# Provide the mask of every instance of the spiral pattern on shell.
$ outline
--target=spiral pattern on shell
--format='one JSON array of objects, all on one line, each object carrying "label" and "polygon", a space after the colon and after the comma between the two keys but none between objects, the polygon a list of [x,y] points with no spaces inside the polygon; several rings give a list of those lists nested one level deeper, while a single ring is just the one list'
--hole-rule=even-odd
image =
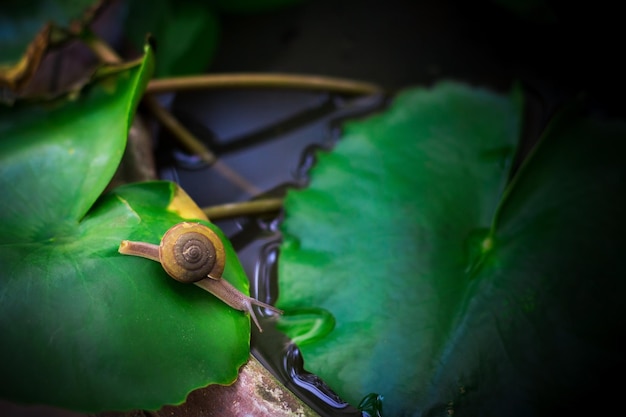
[{"label": "spiral pattern on shell", "polygon": [[207,237],[195,232],[191,232],[179,237],[174,246],[174,254],[177,264],[183,266],[187,274],[190,278],[197,277],[206,278],[214,266],[216,254],[213,245]]},{"label": "spiral pattern on shell", "polygon": [[225,257],[223,245],[219,237],[209,228],[200,223],[180,223],[169,229],[162,239],[159,252],[162,266],[171,277],[182,282],[193,282],[210,277],[214,279],[220,279],[224,267]]}]

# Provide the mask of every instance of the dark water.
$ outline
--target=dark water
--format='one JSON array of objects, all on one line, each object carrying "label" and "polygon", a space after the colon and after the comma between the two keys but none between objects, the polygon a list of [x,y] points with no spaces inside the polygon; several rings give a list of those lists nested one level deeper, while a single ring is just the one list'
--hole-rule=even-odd
[{"label": "dark water", "polygon": [[[221,161],[239,173],[250,183],[262,191],[262,195],[283,196],[288,189],[307,186],[309,168],[314,164],[316,152],[330,149],[339,137],[342,120],[361,117],[381,109],[386,105],[386,98],[382,96],[350,98],[324,93],[285,91],[223,91],[179,94],[173,102],[173,112],[218,155]],[[282,333],[274,328],[271,312],[262,310],[257,313],[265,332],[252,328],[252,354],[287,387],[322,415],[342,417],[367,415],[345,402],[317,376],[306,371],[306,365],[297,346]],[[259,300],[273,304],[279,296],[277,282],[277,266],[281,236],[279,229],[282,213],[272,215],[215,220],[232,242],[251,282],[251,295]],[[201,207],[248,200],[253,196],[231,183],[212,167],[179,149],[165,132],[159,138],[158,159],[160,177],[178,182]]]}]

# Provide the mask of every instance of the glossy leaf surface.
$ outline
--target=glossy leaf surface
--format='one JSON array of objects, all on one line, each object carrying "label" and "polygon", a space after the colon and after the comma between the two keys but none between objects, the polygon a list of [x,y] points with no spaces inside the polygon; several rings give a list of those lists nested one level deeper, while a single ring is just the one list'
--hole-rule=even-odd
[{"label": "glossy leaf surface", "polygon": [[[203,215],[184,192],[171,183],[159,182],[123,186],[104,196],[100,195],[115,171],[124,150],[129,124],[152,70],[152,56],[149,52],[141,63],[128,71],[105,70],[98,82],[71,99],[44,104],[19,105],[0,109],[0,192],[4,199],[0,218],[0,324],[2,357],[0,395],[10,401],[49,404],[88,411],[141,408],[156,409],[164,404],[181,403],[190,390],[212,383],[230,383],[236,378],[238,367],[247,360],[249,347],[249,320],[243,313],[234,311],[200,288],[179,283],[169,278],[158,263],[137,257],[120,255],[117,250],[122,239],[157,243],[168,228],[183,219],[202,219]],[[226,240],[227,264],[224,276],[246,292],[246,276],[230,244]]]},{"label": "glossy leaf surface", "polygon": [[[342,397],[355,405],[371,391],[384,395],[384,415],[526,415],[552,412],[567,404],[568,392],[584,392],[586,378],[599,378],[608,367],[625,365],[610,329],[623,329],[623,309],[617,300],[624,289],[624,269],[616,255],[625,248],[618,238],[626,231],[618,213],[624,210],[624,167],[617,162],[625,156],[625,127],[563,120],[553,127],[533,156],[505,192],[509,165],[520,130],[520,106],[517,97],[508,98],[455,84],[440,84],[431,90],[415,89],[400,95],[386,113],[344,126],[344,135],[332,153],[320,153],[308,188],[288,193],[283,231],[287,234],[279,257],[280,306],[292,315],[318,308],[335,316],[335,329],[318,334],[284,320],[282,327],[291,337],[298,338],[307,369],[321,376]],[[609,311],[598,308],[605,302]]]}]

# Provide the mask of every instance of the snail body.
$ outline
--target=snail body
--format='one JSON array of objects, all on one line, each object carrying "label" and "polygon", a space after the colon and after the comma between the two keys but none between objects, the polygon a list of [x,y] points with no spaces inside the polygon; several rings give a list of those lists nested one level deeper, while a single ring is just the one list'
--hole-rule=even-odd
[{"label": "snail body", "polygon": [[224,246],[219,236],[211,229],[199,223],[183,222],[175,225],[165,233],[159,245],[143,242],[123,240],[118,250],[120,254],[139,256],[159,262],[171,278],[184,283],[193,283],[214,295],[232,308],[249,313],[258,328],[262,331],[252,306],[256,305],[270,310],[281,315],[282,311],[270,305],[257,300],[242,293],[222,277],[225,265],[226,256]]}]

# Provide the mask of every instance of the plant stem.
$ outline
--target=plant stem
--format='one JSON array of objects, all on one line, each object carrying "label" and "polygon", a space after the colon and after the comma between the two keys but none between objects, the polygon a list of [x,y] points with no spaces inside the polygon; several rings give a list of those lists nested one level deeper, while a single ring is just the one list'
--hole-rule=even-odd
[{"label": "plant stem", "polygon": [[321,76],[276,73],[272,74],[248,73],[237,73],[233,74],[212,74],[159,79],[150,80],[146,91],[150,93],[161,93],[165,92],[198,89],[237,88],[277,88],[311,90],[320,90],[346,94],[372,94],[384,92],[382,88],[374,84],[347,79]]},{"label": "plant stem", "polygon": [[[198,155],[203,161],[213,166],[214,169],[231,182],[252,196],[259,194],[262,191],[248,181],[238,173],[222,162],[197,138],[188,130],[165,108],[150,94],[145,94],[143,98],[143,102],[153,114],[158,121],[188,150],[193,153]],[[119,63],[123,61],[112,48],[105,42],[94,34],[90,32],[83,35],[82,39],[85,43],[102,61],[110,63]]]},{"label": "plant stem", "polygon": [[185,148],[192,153],[198,155],[205,163],[212,164],[218,159],[209,149],[188,130],[165,108],[151,95],[147,95],[143,97],[143,102],[165,129],[172,133]]},{"label": "plant stem", "polygon": [[110,45],[97,36],[94,32],[88,29],[84,29],[80,34],[80,38],[92,51],[100,60],[106,63],[113,64],[121,63],[122,59]]},{"label": "plant stem", "polygon": [[283,204],[283,198],[265,198],[256,200],[205,207],[202,209],[209,219],[221,219],[249,215],[262,214],[275,212],[281,209]]},{"label": "plant stem", "polygon": [[238,173],[222,162],[194,135],[184,126],[166,109],[151,95],[145,95],[143,99],[144,103],[156,118],[162,125],[166,129],[190,152],[199,156],[205,162],[213,166],[213,168],[232,183],[253,196],[258,194],[262,191],[249,182]]}]

